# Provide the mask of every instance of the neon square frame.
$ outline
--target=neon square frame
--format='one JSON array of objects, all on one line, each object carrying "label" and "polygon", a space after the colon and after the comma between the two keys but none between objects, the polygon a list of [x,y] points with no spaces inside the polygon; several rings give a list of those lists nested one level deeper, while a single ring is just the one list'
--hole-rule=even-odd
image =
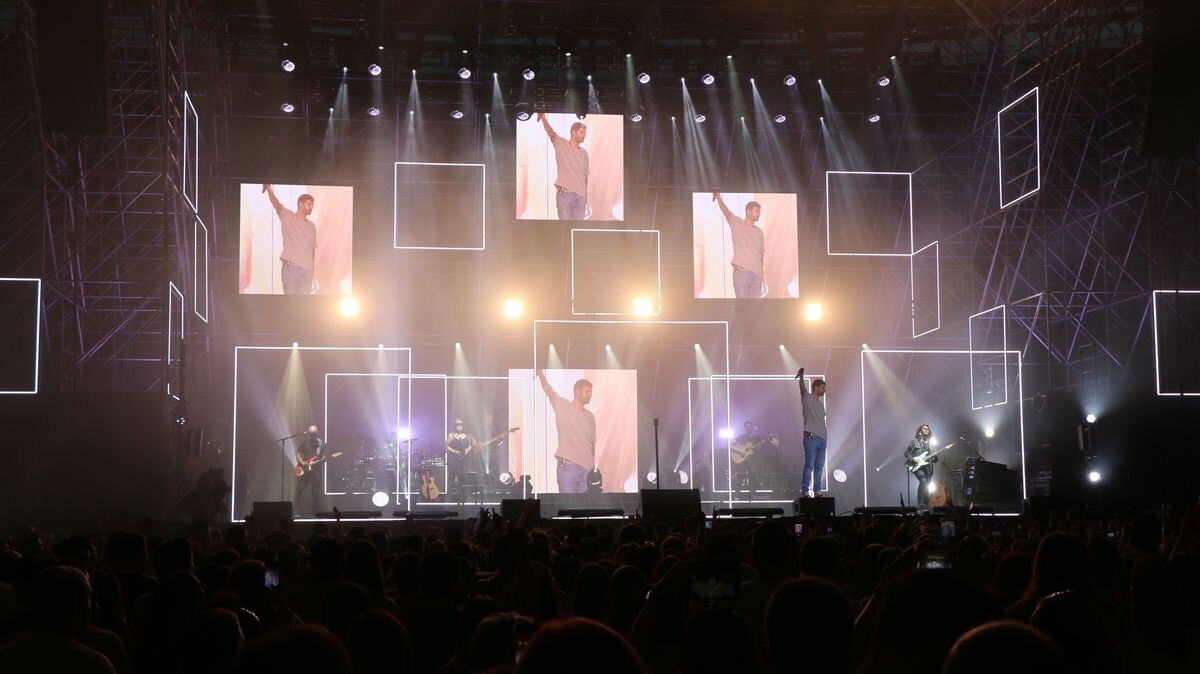
[{"label": "neon square frame", "polygon": [[[1007,404],[1009,398],[1008,393],[1007,369],[1008,365],[1007,328],[1007,313],[1005,303],[971,315],[968,319],[968,348],[972,354],[1003,354],[1004,382],[1004,399],[1000,402],[977,406],[975,401],[974,378],[974,355],[970,356],[969,371],[971,410],[974,411],[991,407]],[[997,311],[1001,310],[1002,342],[1002,351],[994,351],[976,350],[974,344],[972,322],[975,318]]]},{"label": "neon square frame", "polygon": [[570,287],[571,315],[578,316],[628,316],[635,315],[633,311],[619,312],[577,312],[575,306],[576,291],[575,280],[575,238],[577,232],[582,232],[606,234],[616,233],[653,234],[656,252],[655,271],[656,280],[655,297],[656,306],[655,311],[647,316],[662,316],[662,298],[661,231],[656,229],[635,229],[577,228],[570,231],[570,269],[571,283]]},{"label": "neon square frame", "polygon": [[[237,492],[236,486],[237,474],[237,440],[238,376],[240,352],[244,350],[251,351],[289,351],[294,349],[304,351],[335,351],[356,352],[360,351],[383,352],[405,352],[410,370],[412,363],[412,349],[408,347],[347,347],[303,346],[267,346],[235,345],[234,364],[233,393],[232,397],[233,413],[231,456],[230,505],[229,504],[230,521],[234,523],[245,521],[237,518],[236,502]],[[411,393],[409,398],[411,402]]]},{"label": "neon square frame", "polygon": [[[826,228],[827,255],[832,256],[900,257],[911,257],[915,252],[915,246],[913,212],[913,195],[912,172],[857,171],[841,170],[826,170],[825,175],[825,185],[824,200]],[[908,252],[900,253],[844,252],[833,252],[831,248],[831,224],[829,194],[830,175],[864,175],[907,176],[907,195],[908,207],[910,248]]]},{"label": "neon square frame", "polygon": [[1200,290],[1152,290],[1151,299],[1153,323],[1154,370],[1156,395],[1173,397],[1186,396],[1184,397],[1200,396],[1200,391],[1163,392],[1162,387],[1160,369],[1158,313],[1157,307],[1159,294],[1188,295],[1200,295]]},{"label": "neon square frame", "polygon": [[[860,349],[860,411],[861,415],[864,507],[869,506],[867,459],[867,420],[865,398],[865,356],[868,351],[883,354],[933,355],[968,355],[968,370],[971,366],[969,359],[972,355],[987,354],[1004,354],[1006,365],[1008,354],[1014,354],[1016,358],[1018,399],[1023,399],[1022,357],[1020,351],[928,350],[882,349]],[[1021,500],[1027,499],[1025,438],[1024,427],[1024,405],[1016,405],[1018,418],[1018,429],[1021,463]],[[972,411],[983,408],[972,407]]]},{"label": "neon square frame", "polygon": [[10,277],[0,277],[0,283],[34,283],[36,287],[36,304],[34,310],[35,323],[34,356],[34,366],[33,387],[28,390],[8,390],[0,391],[0,395],[36,395],[39,389],[40,373],[40,330],[42,278]]},{"label": "neon square frame", "polygon": [[[640,326],[649,324],[656,325],[722,325],[724,338],[724,353],[726,370],[730,367],[731,355],[729,344],[729,323],[725,321],[652,320],[638,320],[634,321],[616,320],[574,320],[552,319],[535,319],[533,323],[533,370],[535,374],[538,369],[538,353],[537,330],[539,324],[578,325],[611,325]],[[693,451],[690,445],[691,435],[690,417],[689,418],[689,462]],[[728,377],[728,373],[709,375],[723,380]],[[726,416],[726,424],[730,423],[730,412],[727,405]],[[690,385],[691,378],[689,378],[688,391],[690,416]],[[535,457],[533,464],[536,469],[539,465]],[[540,479],[535,469],[534,480]],[[530,402],[534,396],[530,391]],[[728,399],[728,380],[726,383]]]},{"label": "neon square frame", "polygon": [[[1038,192],[1041,185],[1040,162],[1040,110],[1039,87],[1035,86],[1030,90],[1002,108],[997,113],[997,145],[999,193],[1001,204],[1001,210]],[[1035,134],[1034,139],[1035,155],[1036,187],[1006,202],[1004,196],[1004,188],[1003,171],[1004,159],[1003,148],[1004,134],[1002,130],[1002,115],[1031,96],[1034,98],[1035,118]]]},{"label": "neon square frame", "polygon": [[[198,114],[186,89],[183,94],[183,126],[182,195],[194,212],[198,212],[198,153],[199,145]],[[192,164],[189,167],[189,158]],[[189,120],[193,120],[189,125]]]},{"label": "neon square frame", "polygon": [[174,339],[173,323],[174,319],[174,298],[177,294],[179,298],[179,339],[185,339],[186,302],[183,294],[174,283],[169,281],[168,286],[167,338],[166,355],[167,366],[166,387],[166,393],[177,401],[181,396],[171,391],[172,350]]},{"label": "neon square frame", "polygon": [[[941,328],[940,279],[940,246],[938,241],[934,241],[913,252],[909,259],[910,295],[912,303],[912,335],[914,339],[927,335]],[[916,256],[931,247],[934,249],[936,294],[936,313],[937,321],[936,326],[920,333],[916,332],[916,310],[915,267],[914,260]]]},{"label": "neon square frame", "polygon": [[[729,381],[786,381],[795,379],[794,375],[723,375],[715,374],[708,377],[688,377],[688,437],[689,475],[694,476],[693,408],[690,384],[694,381],[710,381],[710,465],[715,466],[716,459],[715,455],[716,439],[718,435],[715,422],[714,380],[726,380],[726,428],[731,428],[731,409],[729,387]],[[724,491],[729,495],[725,502],[731,506],[735,503],[791,503],[794,499],[774,500],[755,499],[751,501],[734,501],[733,496],[732,473],[732,463],[729,451],[733,437],[725,439],[727,458],[728,489]],[[826,376],[822,374],[805,375],[804,380],[811,386],[811,380],[822,379]],[[828,485],[829,468],[827,460],[823,472],[823,483]],[[715,472],[711,474],[712,493],[717,494]]]},{"label": "neon square frame", "polygon": [[[396,161],[393,168],[393,248],[397,250],[435,250],[458,251],[481,251],[486,250],[486,201],[487,189],[486,164],[480,163],[424,162]],[[470,168],[476,167],[482,170],[482,176],[480,182],[480,219],[481,235],[480,246],[476,247],[426,246],[402,246],[397,244],[398,224],[398,171],[400,166],[449,166]]]},{"label": "neon square frame", "polygon": [[[208,240],[209,234],[208,229],[197,214],[194,221],[193,244],[192,248],[193,258],[193,312],[201,320],[208,324],[209,304],[209,255]],[[203,250],[204,281],[201,286],[199,279],[201,252]],[[202,315],[199,310],[200,298],[203,298],[204,310]]]}]

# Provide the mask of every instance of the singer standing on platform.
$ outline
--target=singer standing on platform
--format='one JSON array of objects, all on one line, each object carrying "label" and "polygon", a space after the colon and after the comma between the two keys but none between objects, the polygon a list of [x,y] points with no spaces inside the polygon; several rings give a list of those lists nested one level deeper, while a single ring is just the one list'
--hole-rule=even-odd
[{"label": "singer standing on platform", "polygon": [[804,379],[804,368],[800,368],[796,374],[801,394],[804,425],[804,438],[803,443],[805,460],[802,475],[802,496],[811,497],[818,495],[823,491],[823,473],[826,457],[827,441],[826,412],[824,402],[826,383],[822,378],[812,381],[811,392],[807,388]]}]

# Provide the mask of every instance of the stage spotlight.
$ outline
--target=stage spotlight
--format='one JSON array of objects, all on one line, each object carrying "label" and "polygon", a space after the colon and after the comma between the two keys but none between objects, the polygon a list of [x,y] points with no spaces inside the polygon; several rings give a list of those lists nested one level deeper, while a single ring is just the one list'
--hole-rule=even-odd
[{"label": "stage spotlight", "polygon": [[936,483],[931,481],[928,486],[927,492],[931,495],[937,493],[938,486]]},{"label": "stage spotlight", "polygon": [[397,431],[397,439],[400,441],[407,441],[413,439],[411,429],[407,428],[399,428]]},{"label": "stage spotlight", "polygon": [[700,343],[694,343],[694,347],[695,349],[699,349],[701,348],[699,344]]},{"label": "stage spotlight", "polygon": [[348,72],[348,67],[344,66],[342,68],[342,73],[344,77]]},{"label": "stage spotlight", "polygon": [[647,84],[651,81],[651,77],[649,73],[643,71],[638,74],[637,77],[638,82],[642,84]]},{"label": "stage spotlight", "polygon": [[291,113],[295,110],[295,106],[289,102],[284,102],[279,108],[285,113]]},{"label": "stage spotlight", "polygon": [[455,348],[457,349],[461,349],[461,342],[457,342],[456,340],[455,344]]},{"label": "stage spotlight", "polygon": [[868,116],[868,121],[871,123],[878,123],[882,117],[877,113],[873,113]]},{"label": "stage spotlight", "polygon": [[[807,303],[804,308],[804,319],[810,321],[816,321],[821,319],[823,312],[823,308],[821,304],[817,303]],[[866,348],[865,343],[863,348]]]},{"label": "stage spotlight", "polygon": [[706,73],[702,76],[701,80],[704,85],[709,86],[714,84],[716,79],[714,75],[710,73]]},{"label": "stage spotlight", "polygon": [[687,472],[681,469],[676,471],[676,475],[678,479],[680,485],[687,485],[689,482],[689,476]]},{"label": "stage spotlight", "polygon": [[548,345],[548,349],[552,351],[556,350],[555,349],[555,346],[552,342]]},{"label": "stage spotlight", "polygon": [[651,484],[656,484],[658,476],[654,471],[649,471],[646,476],[646,480]]},{"label": "stage spotlight", "polygon": [[572,56],[572,52],[568,51],[564,53],[565,57],[569,58]]},{"label": "stage spotlight", "polygon": [[934,447],[938,446],[939,443],[937,438],[935,437],[931,437],[929,441],[930,445],[930,446]]},{"label": "stage spotlight", "polygon": [[1098,471],[1092,470],[1087,475],[1089,482],[1095,484],[1101,482],[1102,476]]},{"label": "stage spotlight", "polygon": [[732,439],[734,436],[733,430],[728,428],[721,428],[718,434],[720,439]]},{"label": "stage spotlight", "polygon": [[522,72],[522,76],[524,80],[529,81],[535,79],[536,75],[535,71],[531,68],[525,68]]},{"label": "stage spotlight", "polygon": [[863,343],[861,346],[863,350],[869,350],[870,347],[869,346],[867,343]]},{"label": "stage spotlight", "polygon": [[360,305],[358,299],[354,297],[343,297],[339,302],[338,310],[340,315],[347,317],[357,316],[360,309]]},{"label": "stage spotlight", "polygon": [[633,311],[636,316],[650,316],[653,312],[653,301],[648,297],[636,297],[633,302]]},{"label": "stage spotlight", "polygon": [[888,86],[891,82],[890,78],[886,76],[880,76],[877,81],[878,86],[883,87]]},{"label": "stage spotlight", "polygon": [[727,61],[728,60],[732,60],[733,58],[734,57],[730,54],[726,56]]},{"label": "stage spotlight", "polygon": [[847,481],[848,477],[845,471],[841,469],[837,469],[833,472],[832,476],[835,481],[839,483],[844,483]]},{"label": "stage spotlight", "polygon": [[523,305],[522,301],[516,298],[508,298],[503,302],[502,311],[504,317],[510,320],[514,320],[520,317],[523,312]]},{"label": "stage spotlight", "polygon": [[382,67],[375,63],[371,63],[367,69],[370,75],[375,76],[379,76],[382,72]]},{"label": "stage spotlight", "polygon": [[514,108],[517,121],[528,121],[532,116],[533,111],[531,104],[524,102],[518,102]]},{"label": "stage spotlight", "polygon": [[500,474],[498,479],[501,484],[505,486],[511,486],[514,481],[514,477],[512,473],[506,471]]},{"label": "stage spotlight", "polygon": [[995,434],[995,430],[993,428],[989,427],[985,429],[984,433],[985,437],[989,438],[993,438]]},{"label": "stage spotlight", "polygon": [[375,117],[380,115],[381,111],[373,106],[368,108],[367,113],[370,116]]},{"label": "stage spotlight", "polygon": [[329,107],[328,110],[330,116],[332,116],[334,112],[334,108],[333,107]]},{"label": "stage spotlight", "polygon": [[784,123],[787,119],[786,115],[782,114],[777,114],[774,118],[775,123],[780,124]]},{"label": "stage spotlight", "polygon": [[377,491],[372,495],[371,500],[372,504],[376,507],[383,507],[387,505],[389,501],[389,497],[387,493],[383,491]]},{"label": "stage spotlight", "polygon": [[576,116],[578,119],[582,120],[586,118],[587,114],[586,112],[578,112],[577,111]]},{"label": "stage spotlight", "polygon": [[289,59],[284,58],[281,62],[281,67],[284,71],[289,73],[294,71],[296,67],[295,63]]},{"label": "stage spotlight", "polygon": [[630,121],[634,123],[640,123],[643,119],[643,114],[640,112],[634,112],[629,115]]},{"label": "stage spotlight", "polygon": [[292,344],[292,348],[295,349],[299,348],[299,346],[298,342],[293,342]]},{"label": "stage spotlight", "polygon": [[465,80],[470,78],[472,74],[471,70],[464,66],[459,68],[457,72],[459,78]]},{"label": "stage spotlight", "polygon": [[379,343],[378,346],[379,349],[384,349],[384,345],[383,343]]},{"label": "stage spotlight", "polygon": [[1086,421],[1090,424],[1094,424],[1097,420],[1097,416],[1093,413],[1089,413],[1086,417]]},{"label": "stage spotlight", "polygon": [[797,82],[797,78],[791,74],[787,74],[783,79],[784,84],[787,86],[795,86]]},{"label": "stage spotlight", "polygon": [[611,345],[610,344],[606,344],[605,347],[606,351],[611,351],[612,349]]},{"label": "stage spotlight", "polygon": [[781,344],[779,345],[778,346],[779,350],[781,350],[781,351],[785,350],[785,345]]},{"label": "stage spotlight", "polygon": [[704,123],[707,118],[703,113],[697,113],[694,118],[695,122],[700,123]]},{"label": "stage spotlight", "polygon": [[587,74],[586,79],[589,82],[593,81],[592,80],[592,76]]},{"label": "stage spotlight", "polygon": [[458,120],[464,118],[464,113],[460,110],[456,109],[451,111],[450,116],[454,119]]}]

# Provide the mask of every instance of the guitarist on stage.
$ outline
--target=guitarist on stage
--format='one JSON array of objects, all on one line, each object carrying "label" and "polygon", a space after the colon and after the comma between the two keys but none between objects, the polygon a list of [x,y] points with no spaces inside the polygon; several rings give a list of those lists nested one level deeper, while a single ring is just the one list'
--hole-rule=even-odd
[{"label": "guitarist on stage", "polygon": [[453,488],[459,490],[462,473],[465,471],[478,473],[479,443],[471,433],[465,431],[463,419],[454,419],[454,430],[448,434],[445,444],[448,472],[448,482],[447,489]]},{"label": "guitarist on stage", "polygon": [[[929,424],[923,424],[917,428],[914,439],[910,441],[904,452],[906,463],[910,465],[920,459],[929,454],[932,450],[931,442],[932,432]],[[918,481],[918,509],[929,509],[929,488],[934,472],[932,464],[938,461],[938,456],[933,456],[929,464],[923,465],[911,471]]]},{"label": "guitarist on stage", "polygon": [[744,424],[744,432],[734,439],[734,447],[730,447],[735,459],[741,458],[741,461],[734,461],[734,473],[733,477],[735,486],[745,484],[752,494],[761,484],[756,466],[758,462],[753,453],[761,447],[764,440],[758,432],[755,423],[747,420]]},{"label": "guitarist on stage", "polygon": [[303,492],[308,491],[311,510],[310,515],[315,516],[319,509],[319,502],[321,494],[320,478],[316,466],[324,451],[324,444],[319,435],[319,428],[315,425],[311,425],[303,435],[296,449],[296,466],[297,480],[294,499],[294,506],[298,513]]}]

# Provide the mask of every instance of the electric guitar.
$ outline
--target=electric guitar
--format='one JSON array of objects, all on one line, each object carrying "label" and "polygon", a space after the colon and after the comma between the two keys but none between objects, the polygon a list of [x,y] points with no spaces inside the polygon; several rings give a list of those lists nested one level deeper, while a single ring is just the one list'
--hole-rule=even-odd
[{"label": "electric guitar", "polygon": [[752,441],[736,444],[730,446],[730,458],[734,464],[741,464],[754,454],[755,450],[765,442],[761,440],[756,442]]},{"label": "electric guitar", "polygon": [[[508,435],[519,430],[519,427],[513,427],[505,431],[500,433],[490,438],[478,445],[477,450],[481,450],[486,447],[504,438]],[[460,451],[446,446],[446,451],[452,454],[460,456],[464,456],[468,454],[472,451],[470,447]]]},{"label": "electric guitar", "polygon": [[327,455],[315,456],[307,460],[299,459],[293,469],[294,476],[298,478],[305,474],[314,470],[318,464],[341,457],[344,453],[340,451],[334,452]]},{"label": "electric guitar", "polygon": [[930,450],[916,454],[906,459],[905,464],[909,472],[914,472],[923,467],[931,464],[937,455],[955,446],[955,444],[951,443],[939,449],[934,450]]}]

